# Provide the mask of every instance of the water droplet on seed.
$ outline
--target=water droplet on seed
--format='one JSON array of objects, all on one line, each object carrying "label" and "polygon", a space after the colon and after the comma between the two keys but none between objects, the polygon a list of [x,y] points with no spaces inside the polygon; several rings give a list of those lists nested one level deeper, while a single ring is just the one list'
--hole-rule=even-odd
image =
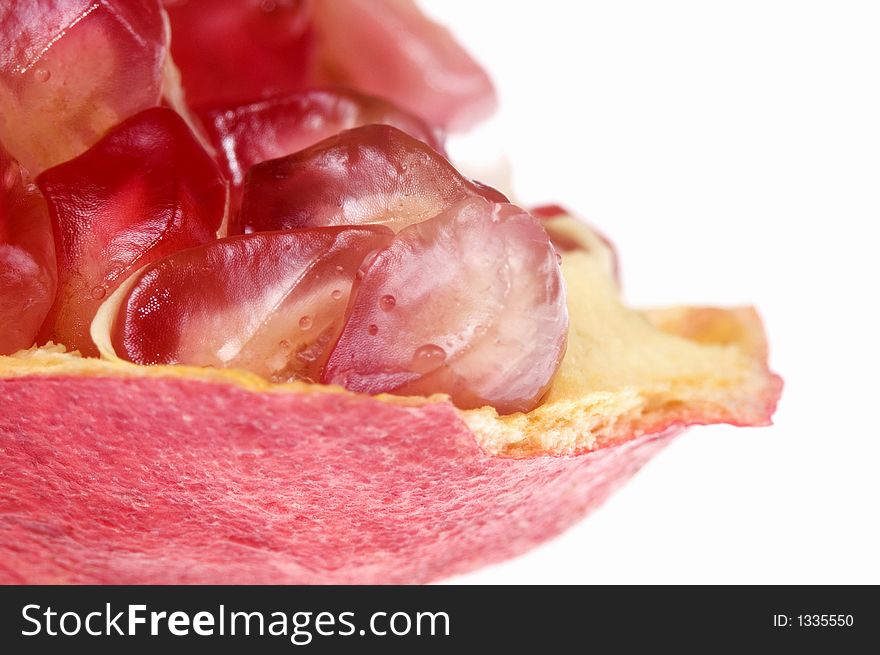
[{"label": "water droplet on seed", "polygon": [[91,290],[91,295],[93,299],[99,300],[105,297],[107,291],[105,287],[101,286],[96,286]]},{"label": "water droplet on seed", "polygon": [[312,320],[310,316],[306,315],[299,318],[299,327],[303,330],[309,330],[312,325]]},{"label": "water droplet on seed", "polygon": [[369,325],[367,330],[370,335],[374,336],[378,334],[378,326],[374,324],[370,324],[372,325]]},{"label": "water droplet on seed", "polygon": [[331,292],[331,298],[334,300],[340,300],[342,296],[343,295],[341,290],[337,289],[336,289]]},{"label": "water droplet on seed", "polygon": [[432,344],[426,344],[417,349],[412,359],[410,368],[415,372],[425,374],[430,372],[438,368],[444,364],[446,357],[445,351],[439,346]]},{"label": "water droplet on seed", "polygon": [[396,299],[393,295],[387,294],[381,297],[380,302],[380,307],[385,311],[391,311],[395,307],[396,303]]},{"label": "water droplet on seed", "polygon": [[39,68],[35,70],[34,75],[36,81],[42,83],[46,82],[50,79],[51,75],[50,71],[44,68]]}]

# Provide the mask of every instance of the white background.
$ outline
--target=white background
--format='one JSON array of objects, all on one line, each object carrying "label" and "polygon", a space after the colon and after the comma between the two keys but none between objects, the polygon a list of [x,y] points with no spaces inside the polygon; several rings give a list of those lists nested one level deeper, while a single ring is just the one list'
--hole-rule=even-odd
[{"label": "white background", "polygon": [[569,532],[522,557],[454,580],[472,583],[880,583],[880,378],[878,288],[880,265],[880,3],[839,1],[559,1],[525,2],[432,0],[421,3],[430,13],[450,26],[493,74],[502,100],[501,112],[476,135],[453,145],[452,154],[470,158],[504,152],[512,162],[516,195],[527,204],[550,201],[570,206],[606,232],[620,249],[626,298],[634,305],[755,303],[764,317],[770,337],[772,365],[787,381],[774,428],[695,427],[659,456],[599,510]]}]

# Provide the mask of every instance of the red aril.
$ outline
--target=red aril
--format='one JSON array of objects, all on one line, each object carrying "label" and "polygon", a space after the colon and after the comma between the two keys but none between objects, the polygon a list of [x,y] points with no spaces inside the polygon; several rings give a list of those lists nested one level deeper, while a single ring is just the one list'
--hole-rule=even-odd
[{"label": "red aril", "polygon": [[59,286],[57,297],[41,333],[42,338],[51,339],[90,356],[98,354],[89,334],[90,323],[102,301],[133,271],[171,252],[214,240],[226,214],[227,188],[216,164],[197,141],[183,120],[170,109],[153,107],[121,123],[83,155],[44,172],[36,181],[47,199],[54,228],[57,254]]},{"label": "red aril", "polygon": [[369,394],[384,392],[407,395],[449,394],[458,407],[469,408],[492,405],[502,414],[533,409],[549,386],[564,354],[568,323],[563,284],[555,252],[538,220],[513,205],[492,203],[482,198],[470,198],[429,220],[407,227],[369,263],[350,309],[350,316],[326,367],[322,381]]},{"label": "red aril", "polygon": [[239,196],[246,172],[255,164],[297,152],[343,130],[363,125],[377,123],[393,125],[442,152],[443,142],[440,133],[415,116],[397,108],[383,100],[343,88],[322,88],[295,93],[244,105],[218,107],[200,110],[199,117],[217,152],[228,179],[233,186],[234,200]]},{"label": "red aril", "polygon": [[314,41],[310,0],[165,0],[173,34],[171,48],[175,62],[179,69],[188,102],[193,106],[234,103],[239,104],[305,88],[314,73]]},{"label": "red aril", "polygon": [[439,152],[417,139],[389,125],[368,125],[339,133],[306,149],[283,158],[264,162],[253,167],[246,178],[242,208],[238,222],[230,230],[243,233],[316,226],[364,224],[384,224],[397,232],[408,225],[433,217],[449,206],[469,197],[483,197],[496,202],[507,202],[501,192],[465,179]]},{"label": "red aril", "polygon": [[315,22],[319,40],[319,59],[324,78],[330,82],[347,84],[371,94],[386,98],[437,125],[450,129],[464,129],[489,114],[495,108],[496,98],[489,76],[457,42],[448,30],[427,18],[411,0],[322,0],[314,4]]},{"label": "red aril", "polygon": [[56,283],[53,239],[46,203],[37,189],[25,178],[19,165],[0,144],[0,355],[9,354],[33,345],[37,333],[53,301]]},{"label": "red aril", "polygon": [[349,295],[365,256],[391,242],[392,232],[380,227],[335,228],[337,227],[236,236],[179,252],[148,266],[127,290],[111,332],[111,341],[117,356],[141,364],[183,364],[247,369],[275,382],[319,379],[321,370],[343,326]]},{"label": "red aril", "polygon": [[342,87],[323,87],[310,89],[241,105],[229,105],[199,109],[197,113],[209,133],[214,146],[227,157],[229,177],[235,184],[241,184],[248,169],[255,164],[294,153],[347,129],[370,124],[384,124],[391,125],[430,145],[439,152],[444,152],[442,133],[414,115],[384,100]]},{"label": "red aril", "polygon": [[34,174],[79,154],[98,140],[111,126],[141,110],[156,105],[161,97],[164,69],[167,52],[167,32],[159,0],[33,0],[25,2],[7,2],[0,10],[0,32],[5,47],[0,51],[0,139],[27,170]]}]

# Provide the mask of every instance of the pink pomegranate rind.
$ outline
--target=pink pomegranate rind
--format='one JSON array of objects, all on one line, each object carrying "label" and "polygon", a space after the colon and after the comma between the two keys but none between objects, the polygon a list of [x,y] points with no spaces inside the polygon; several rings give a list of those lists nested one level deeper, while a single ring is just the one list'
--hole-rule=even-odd
[{"label": "pink pomegranate rind", "polygon": [[572,457],[497,458],[482,451],[453,406],[442,401],[412,408],[371,398],[327,393],[255,393],[232,386],[177,379],[47,378],[0,380],[6,410],[0,418],[0,583],[416,583],[430,581],[514,556],[561,532],[600,502],[670,440],[674,430],[634,439],[620,446]]},{"label": "pink pomegranate rind", "polygon": [[685,426],[699,424],[768,425],[781,391],[781,380],[766,368],[766,342],[753,310],[693,308],[650,312],[651,323],[697,343],[732,345],[753,360],[755,377],[742,388],[731,389],[727,405],[672,404],[585,436],[581,447],[559,451],[547,448],[525,427],[516,442],[494,443],[472,422],[476,416],[443,400],[364,396],[318,385],[266,385],[229,372],[206,375],[181,367],[144,368],[42,353],[0,359],[0,451],[0,583],[415,583],[439,579],[517,555],[564,530],[594,508]]}]

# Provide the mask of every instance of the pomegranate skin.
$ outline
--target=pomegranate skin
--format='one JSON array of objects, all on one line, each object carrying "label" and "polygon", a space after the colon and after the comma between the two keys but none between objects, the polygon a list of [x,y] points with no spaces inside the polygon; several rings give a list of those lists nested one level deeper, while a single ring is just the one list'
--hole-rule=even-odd
[{"label": "pomegranate skin", "polygon": [[595,451],[573,456],[497,457],[482,451],[456,409],[446,401],[411,404],[333,392],[254,392],[235,385],[168,377],[28,377],[0,379],[4,410],[0,422],[0,583],[420,583],[467,571],[521,553],[564,530],[603,500],[680,431],[675,425]]}]

